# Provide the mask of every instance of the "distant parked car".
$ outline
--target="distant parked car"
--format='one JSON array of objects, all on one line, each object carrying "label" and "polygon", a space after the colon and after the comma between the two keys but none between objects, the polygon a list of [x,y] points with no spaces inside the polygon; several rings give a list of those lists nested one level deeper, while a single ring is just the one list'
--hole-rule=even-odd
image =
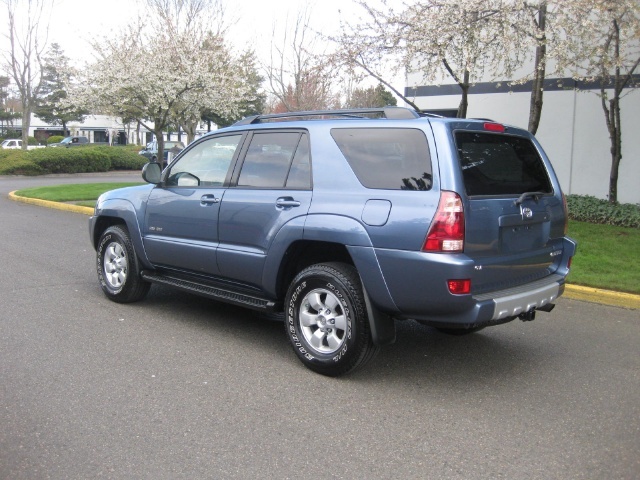
[{"label": "distant parked car", "polygon": [[88,145],[89,141],[87,137],[81,136],[70,136],[65,138],[59,143],[55,143],[48,146],[53,147],[68,147],[84,145]]},{"label": "distant parked car", "polygon": [[[5,149],[21,149],[22,147],[22,140],[20,139],[7,139],[2,142],[2,144],[0,144],[0,148]],[[43,146],[37,145],[32,145],[27,147],[29,150],[37,148],[41,148]]]},{"label": "distant parked car", "polygon": [[[163,164],[165,165],[168,163],[169,155],[170,153],[174,155],[185,148],[184,142],[179,141],[165,141],[164,146]],[[158,156],[158,148],[157,141],[155,140],[146,145],[146,147],[139,152],[139,155],[143,155],[152,162],[157,162]]]}]

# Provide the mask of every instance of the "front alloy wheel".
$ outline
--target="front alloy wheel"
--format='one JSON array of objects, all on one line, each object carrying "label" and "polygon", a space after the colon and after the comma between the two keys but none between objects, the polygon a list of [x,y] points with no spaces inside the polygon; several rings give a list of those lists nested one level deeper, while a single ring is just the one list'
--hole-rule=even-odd
[{"label": "front alloy wheel", "polygon": [[121,303],[135,302],[145,297],[149,290],[150,284],[142,279],[139,261],[128,231],[124,225],[115,225],[106,229],[101,236],[97,248],[97,273],[101,288],[107,297],[112,300]]},{"label": "front alloy wheel", "polygon": [[103,256],[104,277],[106,281],[113,290],[118,290],[125,284],[128,271],[128,263],[125,250],[120,243],[112,242],[106,245],[104,257]]}]

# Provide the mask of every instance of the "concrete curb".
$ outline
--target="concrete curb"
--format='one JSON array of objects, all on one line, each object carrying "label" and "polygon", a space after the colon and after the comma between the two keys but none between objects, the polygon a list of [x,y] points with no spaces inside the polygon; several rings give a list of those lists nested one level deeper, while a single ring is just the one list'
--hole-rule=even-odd
[{"label": "concrete curb", "polygon": [[61,210],[88,215],[91,215],[95,212],[93,208],[63,203],[31,198],[19,196],[15,194],[15,190],[8,194],[9,199],[14,201]]},{"label": "concrete curb", "polygon": [[[564,297],[572,299],[607,305],[633,309],[640,309],[640,295],[605,290],[596,288],[567,284],[565,288]],[[89,215],[94,214],[94,209],[86,207],[63,203],[23,197],[15,195],[15,191],[9,193],[9,198],[14,201],[40,206]]]},{"label": "concrete curb", "polygon": [[633,309],[640,309],[640,295],[612,291],[590,287],[567,284],[565,288],[564,297],[572,299],[607,305]]}]

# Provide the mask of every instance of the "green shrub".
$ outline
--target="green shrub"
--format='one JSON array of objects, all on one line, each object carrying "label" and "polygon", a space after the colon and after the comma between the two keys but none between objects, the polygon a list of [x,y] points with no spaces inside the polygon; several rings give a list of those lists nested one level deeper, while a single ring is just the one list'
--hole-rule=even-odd
[{"label": "green shrub", "polygon": [[31,150],[27,152],[20,150],[0,150],[0,174],[8,175],[12,174],[31,175],[61,173],[105,172],[111,170],[140,170],[147,161],[145,157],[138,155],[139,147],[110,146],[81,146],[83,147],[60,148],[43,148]]},{"label": "green shrub", "polygon": [[115,146],[111,147],[107,146],[98,146],[94,149],[103,153],[109,158],[111,165],[111,170],[141,170],[144,165],[147,161],[145,157],[138,155],[138,149],[134,149],[124,146]]},{"label": "green shrub", "polygon": [[96,172],[105,172],[111,170],[111,164],[108,156],[96,147],[74,147],[70,148],[52,148],[38,149],[30,151],[29,159],[39,167],[48,173],[73,173]]},{"label": "green shrub", "polygon": [[58,135],[52,135],[54,136],[50,136],[47,140],[47,145],[55,143],[59,143],[66,137]]},{"label": "green shrub", "polygon": [[0,150],[0,175],[38,175],[48,173],[39,166],[33,163],[29,157],[31,152],[27,152],[22,150]]},{"label": "green shrub", "polygon": [[625,227],[640,228],[640,204],[612,204],[605,200],[598,199],[592,196],[574,195],[567,195],[567,202],[569,213],[569,218],[574,220],[598,224],[605,224]]}]

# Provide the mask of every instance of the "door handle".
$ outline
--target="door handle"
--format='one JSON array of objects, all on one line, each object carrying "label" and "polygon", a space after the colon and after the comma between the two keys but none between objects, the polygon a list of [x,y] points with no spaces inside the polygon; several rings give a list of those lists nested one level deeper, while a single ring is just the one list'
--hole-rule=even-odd
[{"label": "door handle", "polygon": [[210,195],[203,195],[200,200],[200,202],[202,206],[211,205],[217,203],[219,203],[220,200],[213,195],[209,194]]},{"label": "door handle", "polygon": [[295,200],[291,197],[281,197],[276,200],[276,207],[279,208],[286,208],[297,207],[301,205],[301,202]]}]

